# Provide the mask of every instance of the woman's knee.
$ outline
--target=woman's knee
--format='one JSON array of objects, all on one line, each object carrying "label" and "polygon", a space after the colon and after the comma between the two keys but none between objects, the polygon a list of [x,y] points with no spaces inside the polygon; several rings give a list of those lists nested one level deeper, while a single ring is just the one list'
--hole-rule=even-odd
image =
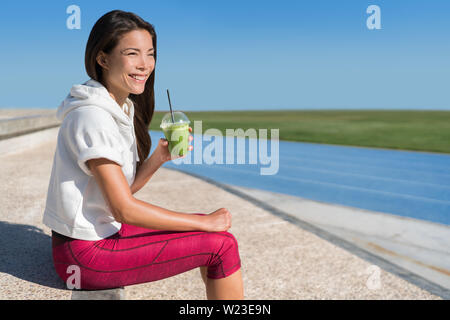
[{"label": "woman's knee", "polygon": [[228,232],[216,232],[210,234],[210,239],[213,244],[212,260],[209,266],[208,271],[208,278],[212,278],[216,279],[226,277],[240,268],[240,257],[238,247],[238,243],[234,235]]},{"label": "woman's knee", "polygon": [[215,232],[210,234],[212,239],[212,243],[215,249],[216,253],[220,255],[230,250],[233,251],[238,251],[238,244],[237,240],[234,235],[229,232],[225,231],[223,232]]}]

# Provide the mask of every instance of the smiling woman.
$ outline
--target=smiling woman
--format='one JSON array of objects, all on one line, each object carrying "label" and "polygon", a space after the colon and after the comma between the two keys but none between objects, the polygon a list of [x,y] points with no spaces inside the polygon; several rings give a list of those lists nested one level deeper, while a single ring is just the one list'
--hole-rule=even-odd
[{"label": "smiling woman", "polygon": [[52,244],[55,269],[62,280],[67,282],[71,279],[68,273],[75,266],[79,267],[81,278],[79,282],[81,289],[106,289],[163,279],[199,267],[206,287],[207,297],[214,299],[243,299],[243,287],[240,269],[241,265],[236,238],[227,231],[231,226],[231,214],[227,209],[221,208],[209,214],[193,214],[168,210],[137,199],[132,195],[143,187],[164,163],[171,160],[167,139],[160,139],[152,155],[148,158],[151,141],[147,129],[154,113],[154,80],[156,56],[156,36],[153,26],[133,13],[116,10],[108,13],[99,19],[92,29],[86,48],[85,66],[90,80],[81,85],[75,85],[58,109],[57,116],[62,121],[58,137],[44,215],[44,224],[52,229]]},{"label": "smiling woman", "polygon": [[[87,73],[91,78],[103,83],[117,103],[122,106],[128,96],[134,102],[135,112],[134,120],[139,158],[146,159],[151,148],[151,142],[147,130],[153,116],[155,100],[154,96],[155,66],[157,55],[157,37],[153,26],[139,17],[131,13],[116,10],[104,15],[98,20],[92,29],[97,32],[91,32],[87,43],[85,55],[85,64]],[[140,80],[133,79],[133,75],[141,76]],[[137,162],[138,169],[142,162]],[[128,13],[128,17],[124,18]]]}]

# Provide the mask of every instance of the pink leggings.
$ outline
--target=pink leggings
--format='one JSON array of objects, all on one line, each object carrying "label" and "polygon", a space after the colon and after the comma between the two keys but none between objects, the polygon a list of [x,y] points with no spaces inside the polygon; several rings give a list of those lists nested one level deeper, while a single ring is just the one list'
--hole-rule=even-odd
[{"label": "pink leggings", "polygon": [[152,230],[125,224],[122,224],[120,231],[108,238],[96,241],[90,241],[74,239],[52,232],[52,244],[55,269],[61,279],[66,282],[69,277],[73,278],[74,265],[78,267],[80,279],[80,289],[92,290],[114,288],[164,279],[190,270],[202,266],[207,266],[207,278],[217,279],[229,276],[241,267],[237,241],[231,233],[225,232],[179,232]]}]

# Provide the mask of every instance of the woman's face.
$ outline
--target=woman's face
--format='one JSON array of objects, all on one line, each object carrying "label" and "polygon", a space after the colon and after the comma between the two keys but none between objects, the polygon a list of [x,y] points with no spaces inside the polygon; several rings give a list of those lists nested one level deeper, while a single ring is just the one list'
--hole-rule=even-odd
[{"label": "woman's face", "polygon": [[126,98],[129,93],[138,95],[144,92],[146,82],[150,75],[153,71],[155,66],[154,51],[151,34],[146,30],[141,29],[131,31],[123,35],[119,42],[110,54],[100,53],[97,58],[98,63],[103,67],[103,76],[109,91],[119,98]]}]

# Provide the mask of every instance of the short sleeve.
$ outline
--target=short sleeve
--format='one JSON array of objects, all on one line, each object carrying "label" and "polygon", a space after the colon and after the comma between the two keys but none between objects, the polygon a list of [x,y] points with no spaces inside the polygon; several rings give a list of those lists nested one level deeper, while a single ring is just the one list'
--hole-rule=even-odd
[{"label": "short sleeve", "polygon": [[74,158],[81,170],[88,175],[92,176],[91,172],[87,166],[86,161],[97,158],[106,158],[122,166],[124,165],[122,154],[123,149],[120,134],[116,125],[113,119],[106,118],[112,116],[108,115],[101,117],[97,114],[85,114],[83,115],[75,116],[71,118],[65,132],[66,141],[69,146]]}]

